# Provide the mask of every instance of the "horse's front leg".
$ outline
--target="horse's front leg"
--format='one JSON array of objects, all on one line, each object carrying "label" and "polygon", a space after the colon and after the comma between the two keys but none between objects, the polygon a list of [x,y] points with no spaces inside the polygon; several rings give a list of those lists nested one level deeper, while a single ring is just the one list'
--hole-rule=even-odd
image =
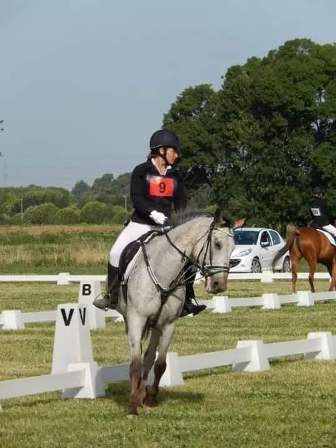
[{"label": "horse's front leg", "polygon": [[145,385],[142,376],[141,346],[141,339],[145,322],[146,321],[138,316],[133,318],[128,315],[128,325],[129,331],[128,335],[131,357],[129,372],[130,384],[129,409],[129,415],[138,415],[138,407],[142,406],[146,394]]},{"label": "horse's front leg", "polygon": [[146,388],[146,397],[144,402],[147,406],[152,407],[157,405],[157,396],[159,392],[159,386],[160,380],[166,369],[166,358],[170,342],[172,337],[174,333],[176,322],[174,322],[164,326],[162,330],[162,334],[160,339],[158,355],[157,359],[154,366],[154,380],[153,385]]},{"label": "horse's front leg", "polygon": [[149,344],[144,356],[143,365],[143,380],[147,382],[149,372],[154,364],[155,359],[156,355],[156,351],[160,339],[161,333],[157,328],[153,328],[151,332],[151,335]]},{"label": "horse's front leg", "polygon": [[311,290],[311,292],[315,293],[314,280],[314,276],[316,269],[316,261],[312,259],[307,259],[309,266],[309,275],[308,277]]}]

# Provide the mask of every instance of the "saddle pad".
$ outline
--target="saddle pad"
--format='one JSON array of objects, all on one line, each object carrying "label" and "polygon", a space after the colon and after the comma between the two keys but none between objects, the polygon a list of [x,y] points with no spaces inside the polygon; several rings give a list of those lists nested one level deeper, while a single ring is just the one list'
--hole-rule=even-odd
[{"label": "saddle pad", "polygon": [[119,265],[120,275],[123,279],[123,283],[126,282],[133,267],[141,251],[141,241],[146,244],[153,238],[160,233],[156,231],[149,231],[136,240],[129,243],[124,249],[121,255]]},{"label": "saddle pad", "polygon": [[326,231],[321,229],[317,229],[317,230],[325,235],[333,246],[336,247],[336,242],[333,236],[333,235]]}]

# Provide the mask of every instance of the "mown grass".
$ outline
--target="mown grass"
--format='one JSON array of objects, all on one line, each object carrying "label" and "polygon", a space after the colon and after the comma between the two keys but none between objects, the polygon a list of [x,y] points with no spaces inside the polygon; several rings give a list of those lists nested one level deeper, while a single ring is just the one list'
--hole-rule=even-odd
[{"label": "mown grass", "polygon": [[[126,417],[127,407],[128,383],[109,385],[106,397],[96,400],[60,400],[60,393],[53,393],[2,401],[3,411],[0,415],[0,447],[108,447],[112,446],[131,447],[206,447],[210,446],[229,447],[335,447],[336,435],[335,423],[336,407],[335,362],[312,362],[298,357],[274,362],[270,371],[252,374],[233,372],[228,368],[214,369],[187,375],[183,386],[161,390],[159,406],[149,413],[143,413],[137,418],[131,420]],[[310,308],[300,308],[292,305],[284,306],[278,311],[262,310],[258,308],[235,309],[231,314],[217,315],[205,312],[195,318],[179,319],[171,350],[183,355],[227,349],[236,346],[238,339],[262,339],[266,342],[305,338],[308,332],[329,330],[336,334],[335,302],[317,304]],[[50,324],[34,324],[21,331],[2,331],[0,349],[0,379],[49,373],[51,362],[54,326]],[[43,284],[0,284],[0,309],[42,310],[55,308],[56,304],[76,300],[79,286],[59,286]],[[92,332],[94,355],[100,366],[128,361],[128,348],[123,324],[109,322],[106,329]],[[237,282],[231,281],[228,292],[230,297],[257,296],[264,292],[290,293],[290,283],[286,281],[263,284],[259,282]],[[327,282],[316,282],[319,290],[327,290]],[[307,282],[299,282],[299,289],[307,289]],[[207,296],[198,288],[198,295]]]}]

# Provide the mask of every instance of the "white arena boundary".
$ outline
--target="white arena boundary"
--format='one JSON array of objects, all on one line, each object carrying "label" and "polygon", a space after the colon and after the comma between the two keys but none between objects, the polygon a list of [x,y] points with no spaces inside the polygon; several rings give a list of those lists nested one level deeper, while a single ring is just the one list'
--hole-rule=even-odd
[{"label": "white arena boundary", "polygon": [[[123,322],[123,318],[117,311],[111,310],[107,311],[107,312],[97,309],[92,303],[95,298],[101,295],[101,285],[100,281],[91,281],[86,280],[80,282],[78,299],[74,299],[74,303],[78,302],[78,303],[87,305],[87,313],[89,325],[91,329],[105,329],[105,319],[110,318],[117,322]],[[21,330],[25,328],[25,324],[37,323],[56,322],[56,310],[52,311],[22,312],[21,310],[5,310],[0,313],[0,330]]]},{"label": "white arena boundary", "polygon": [[[281,305],[294,304],[298,306],[313,306],[315,302],[322,301],[336,300],[336,291],[328,291],[312,293],[308,291],[300,291],[296,294],[280,295],[273,293],[266,293],[261,296],[257,297],[236,298],[230,299],[226,296],[214,296],[212,300],[200,300],[199,303],[206,305],[208,310],[214,313],[227,313],[231,312],[233,308],[246,307],[260,307],[263,309],[275,310],[281,308]],[[106,324],[106,318],[110,318],[118,322],[123,321],[123,317],[116,311],[112,310],[106,312],[98,309],[92,305],[93,300],[97,297],[101,295],[101,286],[100,281],[91,281],[85,280],[80,282],[79,291],[78,302],[87,305],[88,320],[91,329],[104,329]],[[23,312],[19,310],[5,310],[0,313],[0,329],[5,330],[20,330],[25,328],[25,324],[48,322],[55,322],[56,318],[56,311],[27,312]]]},{"label": "white arena boundary", "polygon": [[[100,281],[102,282],[106,280],[106,275],[73,275],[65,272],[54,275],[0,275],[0,282],[44,282],[55,283],[58,285],[68,285],[72,283],[79,283],[85,281]],[[258,280],[264,283],[269,283],[275,280],[291,280],[291,273],[274,273],[270,271],[265,271],[261,273],[229,273],[229,280]],[[316,272],[314,278],[317,280],[330,280],[330,275],[326,272]],[[298,273],[298,279],[303,280],[308,280],[308,272]],[[201,277],[196,277],[196,282],[202,281]]]},{"label": "white arena boundary", "polygon": [[[63,390],[62,398],[89,398],[93,399],[105,395],[105,387],[109,384],[128,380],[128,363],[107,367],[99,367],[93,358],[89,324],[86,304],[69,304],[58,305],[57,312],[51,373],[46,375],[0,381],[0,400],[29,395]],[[336,360],[336,337],[329,332],[308,333],[307,339],[264,344],[262,340],[251,340],[239,341],[235,349],[184,356],[179,356],[175,353],[169,353],[167,359],[167,368],[161,382],[162,386],[175,386],[183,384],[183,373],[228,366],[232,366],[234,370],[245,372],[258,372],[270,369],[270,361],[284,357],[303,355],[305,359],[326,360]]]}]

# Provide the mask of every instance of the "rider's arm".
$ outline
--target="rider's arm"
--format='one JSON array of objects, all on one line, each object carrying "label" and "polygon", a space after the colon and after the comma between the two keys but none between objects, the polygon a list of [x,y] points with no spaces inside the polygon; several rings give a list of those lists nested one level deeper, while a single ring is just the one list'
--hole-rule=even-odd
[{"label": "rider's arm", "polygon": [[131,178],[131,186],[130,190],[134,209],[141,215],[145,215],[149,216],[154,209],[152,201],[147,198],[146,171],[143,165],[138,165],[133,171]]},{"label": "rider's arm", "polygon": [[185,189],[183,181],[180,175],[177,173],[176,177],[177,179],[177,188],[174,197],[174,207],[175,211],[177,211],[185,209],[187,204],[187,198]]}]

